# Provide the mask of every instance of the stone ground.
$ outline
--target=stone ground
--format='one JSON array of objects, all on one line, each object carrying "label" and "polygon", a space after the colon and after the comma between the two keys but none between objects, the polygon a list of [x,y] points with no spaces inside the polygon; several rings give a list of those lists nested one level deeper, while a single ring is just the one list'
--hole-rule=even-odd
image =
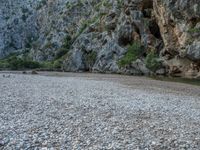
[{"label": "stone ground", "polygon": [[187,149],[196,150],[200,149],[200,87],[178,83],[165,82],[152,80],[144,77],[138,77],[114,75],[88,74],[58,73],[48,73],[43,72],[38,75],[29,75],[1,73],[0,76],[0,150],[18,150],[25,149],[29,150],[46,149],[55,150],[53,149],[82,150],[103,150],[112,149],[120,150],[122,149],[131,150],[135,149],[140,150],[148,150]]}]

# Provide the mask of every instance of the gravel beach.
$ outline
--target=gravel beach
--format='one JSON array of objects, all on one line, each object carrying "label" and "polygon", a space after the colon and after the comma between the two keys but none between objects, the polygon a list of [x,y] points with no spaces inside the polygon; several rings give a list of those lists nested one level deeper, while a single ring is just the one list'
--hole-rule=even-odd
[{"label": "gravel beach", "polygon": [[164,150],[173,149],[178,150],[183,149],[200,150],[200,87],[196,86],[179,83],[174,83],[151,80],[144,77],[138,77],[114,75],[86,74],[78,74],[68,73],[59,75],[55,74],[48,75],[44,73],[37,75],[29,75],[0,73],[0,150],[35,150],[39,149],[48,150],[65,150],[108,150]]}]

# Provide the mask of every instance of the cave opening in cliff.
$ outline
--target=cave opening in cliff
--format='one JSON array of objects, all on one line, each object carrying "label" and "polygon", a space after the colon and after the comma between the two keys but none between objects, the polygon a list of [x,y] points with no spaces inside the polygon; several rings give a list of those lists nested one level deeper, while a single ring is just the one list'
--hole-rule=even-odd
[{"label": "cave opening in cliff", "polygon": [[158,25],[156,21],[157,20],[153,20],[149,22],[149,29],[152,35],[153,35],[158,39],[162,39],[159,26]]},{"label": "cave opening in cliff", "polygon": [[153,0],[143,0],[142,3],[142,10],[147,9],[153,9]]},{"label": "cave opening in cliff", "polygon": [[151,0],[143,0],[142,6],[141,7],[143,15],[145,18],[151,18],[151,14],[153,9],[153,1]]},{"label": "cave opening in cliff", "polygon": [[194,17],[190,19],[190,24],[192,25],[193,29],[199,21],[200,23],[200,18]]}]

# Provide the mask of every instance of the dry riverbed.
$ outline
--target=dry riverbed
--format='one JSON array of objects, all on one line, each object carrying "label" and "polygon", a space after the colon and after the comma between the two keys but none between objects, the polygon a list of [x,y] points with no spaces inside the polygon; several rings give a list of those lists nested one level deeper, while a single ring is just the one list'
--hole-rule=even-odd
[{"label": "dry riverbed", "polygon": [[58,73],[41,72],[37,75],[24,75],[19,73],[1,72],[0,75],[0,150],[21,149],[70,149],[90,150],[101,149],[130,149],[149,150],[174,149],[187,149],[198,150],[200,146],[200,87],[186,84],[152,80],[144,77],[139,77],[115,75],[90,74]]}]

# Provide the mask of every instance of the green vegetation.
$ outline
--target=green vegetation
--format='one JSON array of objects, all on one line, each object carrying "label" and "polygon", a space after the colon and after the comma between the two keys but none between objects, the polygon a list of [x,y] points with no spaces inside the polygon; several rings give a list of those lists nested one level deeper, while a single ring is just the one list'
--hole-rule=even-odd
[{"label": "green vegetation", "polygon": [[153,51],[151,52],[147,55],[147,56],[145,60],[146,67],[152,71],[155,72],[158,68],[159,70],[159,68],[161,65],[159,61],[158,62],[158,58],[157,53],[156,55]]},{"label": "green vegetation", "polygon": [[40,68],[39,69],[52,71],[53,69],[54,71],[53,62],[51,61],[45,61],[47,62],[42,62]]},{"label": "green vegetation", "polygon": [[72,5],[70,2],[68,2],[64,5],[66,5],[66,8],[71,9]]},{"label": "green vegetation", "polygon": [[200,33],[200,28],[192,28],[187,31],[192,34],[195,33]]},{"label": "green vegetation", "polygon": [[5,58],[0,60],[0,69],[3,70],[19,70],[32,69],[49,70],[53,71],[54,70],[60,70],[62,67],[63,62],[64,58],[65,57],[62,57],[53,61],[48,61],[40,62],[34,61],[25,54],[21,54],[13,53],[15,54],[11,54]]},{"label": "green vegetation", "polygon": [[64,48],[60,48],[57,52],[55,56],[55,60],[56,60],[67,54],[69,50]]},{"label": "green vegetation", "polygon": [[81,0],[77,1],[76,3],[68,2],[65,4],[66,8],[70,10],[76,7],[80,7],[78,8],[83,7],[83,3],[85,3],[85,1]]},{"label": "green vegetation", "polygon": [[90,52],[86,57],[86,60],[87,62],[90,66],[94,64],[96,60],[97,56],[97,53],[94,51]]},{"label": "green vegetation", "polygon": [[31,35],[30,35],[28,36],[27,37],[25,43],[25,48],[29,49],[33,47],[33,45],[36,46],[33,44],[36,44],[38,37],[35,37]]},{"label": "green vegetation", "polygon": [[10,68],[9,67],[9,63],[7,61],[1,60],[0,61],[0,69]]},{"label": "green vegetation", "polygon": [[112,6],[112,2],[111,4],[108,0],[104,0],[102,4],[103,4],[103,6],[107,8],[111,8]]},{"label": "green vegetation", "polygon": [[[0,69],[18,70],[31,69],[51,70],[57,70],[62,68],[62,65],[66,55],[67,55],[68,52],[72,43],[72,41],[71,37],[67,35],[64,39],[63,44],[60,49],[58,49],[56,54],[55,55],[55,59],[51,61],[38,62],[34,61],[30,58],[29,58],[27,54],[32,47],[36,49],[38,47],[38,43],[35,40],[35,38],[29,37],[28,37],[26,42],[25,45],[27,51],[22,52],[24,53],[19,54],[15,53],[16,54],[11,54],[7,57],[1,60],[0,61]],[[56,46],[56,44],[49,41],[48,41],[43,48],[44,49],[48,49],[55,48]]]},{"label": "green vegetation", "polygon": [[132,62],[136,60],[138,58],[144,53],[144,49],[142,47],[140,43],[136,42],[133,43],[133,44],[129,46],[127,52],[124,56],[123,58],[118,61],[118,65],[121,67],[125,67],[126,65],[130,65],[131,63]]},{"label": "green vegetation", "polygon": [[123,0],[117,0],[117,5],[118,9],[121,9],[123,5]]},{"label": "green vegetation", "polygon": [[64,41],[62,47],[68,49],[69,49],[72,43],[72,40],[70,36],[68,35],[66,35],[64,39]]},{"label": "green vegetation", "polygon": [[100,11],[101,5],[102,7],[102,2],[99,2],[99,3],[94,6],[94,7],[96,11]]},{"label": "green vegetation", "polygon": [[[100,11],[101,7],[111,8],[112,7],[112,3],[111,3],[107,0],[103,0],[101,1],[94,6],[94,7],[96,11]],[[122,0],[118,0],[119,3],[117,4],[121,3]]]},{"label": "green vegetation", "polygon": [[38,62],[31,60],[26,59],[24,58],[20,58],[16,56],[11,56],[13,57],[10,57],[6,59],[0,60],[0,69],[6,70],[4,69],[11,70],[19,70],[32,69],[49,70],[53,71],[54,70],[60,70],[62,68],[63,60],[64,59],[58,59],[54,61]]},{"label": "green vegetation", "polygon": [[19,70],[20,69],[33,69],[41,67],[41,64],[38,62],[37,62],[30,60],[22,58],[16,57],[18,56],[12,55],[14,56],[11,56],[5,59],[1,60],[0,61],[0,68],[3,69]]},{"label": "green vegetation", "polygon": [[72,40],[70,36],[68,35],[66,35],[64,39],[63,44],[60,49],[58,49],[55,57],[55,61],[58,59],[60,59],[68,53],[71,45],[72,44]]},{"label": "green vegetation", "polygon": [[57,69],[61,69],[63,64],[63,59],[59,59],[55,60],[53,64],[53,68]]},{"label": "green vegetation", "polygon": [[79,28],[78,32],[75,37],[75,39],[81,35],[85,30],[86,28],[90,26],[90,25],[94,23],[100,19],[100,15],[101,14],[97,15],[90,19],[82,21],[81,24],[80,28]]}]

